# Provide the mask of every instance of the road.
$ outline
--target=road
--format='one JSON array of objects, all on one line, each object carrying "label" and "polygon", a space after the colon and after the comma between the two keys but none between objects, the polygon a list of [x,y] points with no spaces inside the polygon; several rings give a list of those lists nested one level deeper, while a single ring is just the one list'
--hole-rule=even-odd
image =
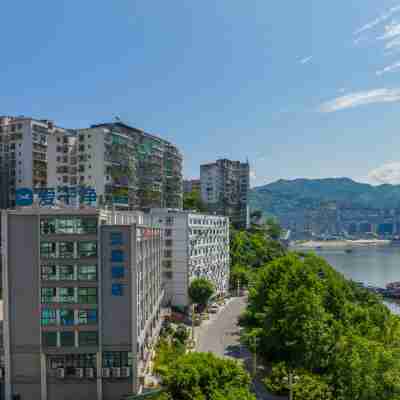
[{"label": "road", "polygon": [[[237,323],[238,317],[246,307],[246,297],[233,298],[216,316],[212,316],[210,321],[206,321],[200,328],[197,328],[196,339],[197,337],[197,351],[204,352],[211,352],[220,356],[235,358],[243,361],[246,367],[250,372],[251,364],[251,355],[247,349],[240,343],[240,329]],[[258,400],[282,400],[282,397],[272,396],[266,392],[261,382],[255,379],[252,386]]]}]

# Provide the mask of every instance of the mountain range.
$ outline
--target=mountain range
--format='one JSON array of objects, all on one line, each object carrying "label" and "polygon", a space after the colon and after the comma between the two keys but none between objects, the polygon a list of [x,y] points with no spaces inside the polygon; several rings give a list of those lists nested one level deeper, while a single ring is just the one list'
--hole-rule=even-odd
[{"label": "mountain range", "polygon": [[286,214],[302,210],[317,208],[323,203],[334,202],[338,204],[351,207],[385,209],[392,208],[400,208],[400,185],[392,185],[386,184],[377,186],[356,182],[348,178],[328,178],[326,179],[309,179],[279,180],[275,182],[261,186],[252,188],[250,192],[250,206],[252,210],[257,209],[262,210],[265,214],[279,217]]}]

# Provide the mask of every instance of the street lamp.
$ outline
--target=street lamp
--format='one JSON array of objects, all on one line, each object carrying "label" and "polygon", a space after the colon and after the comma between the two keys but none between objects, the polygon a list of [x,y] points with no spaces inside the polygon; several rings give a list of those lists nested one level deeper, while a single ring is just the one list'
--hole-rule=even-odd
[{"label": "street lamp", "polygon": [[299,376],[295,375],[293,375],[293,371],[290,370],[289,373],[288,377],[284,377],[283,380],[286,383],[288,383],[289,389],[289,400],[293,400],[293,384],[297,382],[300,378]]}]

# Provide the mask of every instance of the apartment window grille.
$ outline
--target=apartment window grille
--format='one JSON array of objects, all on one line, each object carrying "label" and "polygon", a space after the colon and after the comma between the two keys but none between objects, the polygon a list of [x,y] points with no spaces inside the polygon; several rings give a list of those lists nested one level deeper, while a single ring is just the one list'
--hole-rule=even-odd
[{"label": "apartment window grille", "polygon": [[41,288],[41,303],[44,304],[49,304],[57,302],[57,293],[56,288]]},{"label": "apartment window grille", "polygon": [[56,243],[54,242],[41,242],[40,249],[40,254],[42,258],[56,258],[57,253],[56,252]]},{"label": "apartment window grille", "polygon": [[74,280],[74,266],[72,265],[60,265],[59,268],[59,279],[62,280]]},{"label": "apartment window grille", "polygon": [[94,257],[98,256],[97,255],[97,241],[80,241],[82,242],[78,242],[78,252],[79,258]]},{"label": "apartment window grille", "polygon": [[78,278],[79,280],[92,281],[96,281],[97,279],[97,266],[95,265],[80,265],[79,268],[78,274]]},{"label": "apartment window grille", "polygon": [[74,258],[74,242],[70,241],[66,242],[59,242],[59,253],[58,257],[61,258]]},{"label": "apartment window grille", "polygon": [[97,310],[79,310],[78,315],[78,323],[81,325],[93,325],[97,324]]},{"label": "apartment window grille", "polygon": [[55,370],[59,368],[66,368],[66,375],[69,375],[69,371],[73,375],[75,375],[75,368],[96,368],[96,354],[84,353],[80,354],[56,355],[49,355],[46,357],[48,361],[48,370]]},{"label": "apartment window grille", "polygon": [[43,326],[56,325],[57,323],[57,311],[54,309],[42,309],[41,312],[41,325]]},{"label": "apartment window grille", "polygon": [[165,236],[167,237],[171,237],[172,235],[172,229],[165,229]]},{"label": "apartment window grille", "polygon": [[59,288],[59,303],[74,303],[75,301],[75,292],[74,288]]},{"label": "apartment window grille", "polygon": [[44,280],[57,280],[57,266],[55,265],[42,265],[41,268],[41,279]]},{"label": "apartment window grille", "polygon": [[98,332],[96,331],[91,331],[87,332],[85,331],[81,331],[83,332],[79,332],[79,346],[90,346],[97,345],[98,343]]},{"label": "apartment window grille", "polygon": [[56,347],[57,345],[57,332],[42,332],[42,345],[46,347]]},{"label": "apartment window grille", "polygon": [[103,367],[107,368],[120,367],[127,367],[132,366],[132,355],[131,355],[127,352],[103,352]]},{"label": "apartment window grille", "polygon": [[82,218],[81,221],[81,231],[77,233],[90,234],[96,234],[97,232],[97,218]]},{"label": "apartment window grille", "polygon": [[172,250],[165,250],[164,253],[164,257],[168,258],[172,257]]},{"label": "apartment window grille", "polygon": [[163,273],[163,277],[167,279],[172,279],[173,275],[173,272],[171,271],[164,271]]},{"label": "apartment window grille", "polygon": [[78,288],[78,302],[81,304],[97,304],[97,288]]},{"label": "apartment window grille", "polygon": [[75,231],[76,219],[74,218],[58,218],[57,221],[57,225],[56,232],[62,234],[70,234],[75,233],[76,229]]},{"label": "apartment window grille", "polygon": [[71,331],[64,331],[60,332],[60,346],[63,347],[71,347],[75,346],[75,332]]},{"label": "apartment window grille", "polygon": [[74,310],[70,309],[62,309],[59,311],[60,315],[60,321],[61,325],[66,326],[73,326],[74,324]]}]

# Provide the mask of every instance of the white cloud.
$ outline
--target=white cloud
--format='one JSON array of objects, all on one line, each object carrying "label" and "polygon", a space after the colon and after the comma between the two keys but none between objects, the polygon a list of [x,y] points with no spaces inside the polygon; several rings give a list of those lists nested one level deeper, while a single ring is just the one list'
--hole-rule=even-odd
[{"label": "white cloud", "polygon": [[373,181],[383,184],[400,184],[400,162],[389,162],[369,172],[368,177]]},{"label": "white cloud", "polygon": [[400,62],[396,62],[396,63],[390,65],[386,67],[381,70],[378,70],[375,74],[379,76],[386,73],[395,71],[399,69],[400,69]]},{"label": "white cloud", "polygon": [[383,40],[385,40],[393,38],[399,35],[400,35],[400,24],[396,23],[397,22],[393,22],[385,26],[385,33],[382,35],[378,37],[378,39]]},{"label": "white cloud", "polygon": [[254,181],[257,177],[256,174],[257,173],[253,170],[250,170],[249,177],[250,175],[250,180]]},{"label": "white cloud", "polygon": [[400,11],[400,5],[391,8],[380,16],[374,20],[366,24],[354,32],[355,35],[359,35],[361,33],[371,29],[390,18],[396,13]]},{"label": "white cloud", "polygon": [[396,102],[400,101],[400,89],[391,89],[381,88],[379,89],[350,93],[344,96],[338,97],[334,99],[324,103],[319,107],[319,111],[322,112],[328,113],[369,104],[384,103]]},{"label": "white cloud", "polygon": [[299,63],[302,64],[306,64],[310,62],[312,60],[313,56],[307,56],[309,57],[305,57],[299,60]]}]

